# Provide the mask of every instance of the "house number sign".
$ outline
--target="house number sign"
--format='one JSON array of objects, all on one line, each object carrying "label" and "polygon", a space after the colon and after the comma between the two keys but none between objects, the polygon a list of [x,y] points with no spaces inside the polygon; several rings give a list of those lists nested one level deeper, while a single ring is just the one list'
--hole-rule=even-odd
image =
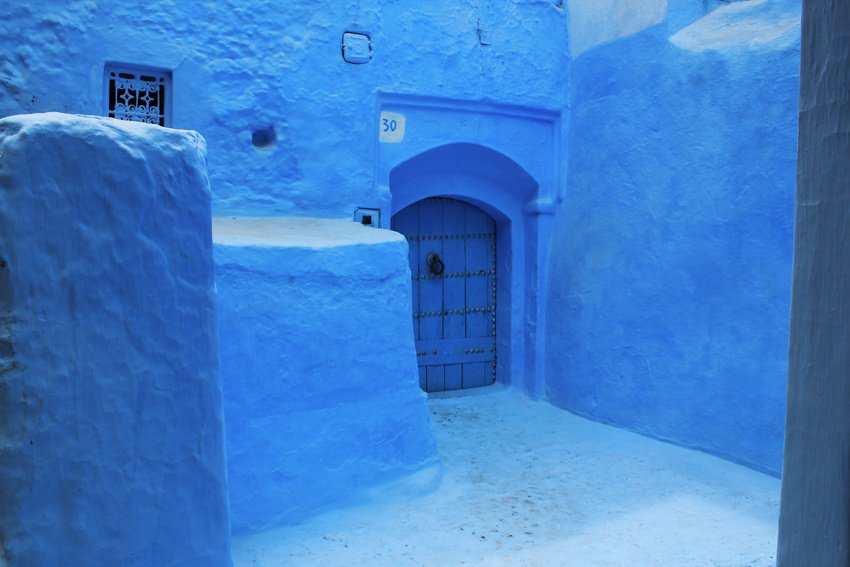
[{"label": "house number sign", "polygon": [[405,124],[406,120],[405,115],[398,113],[381,111],[379,121],[379,141],[382,143],[398,143],[403,141],[405,133]]}]

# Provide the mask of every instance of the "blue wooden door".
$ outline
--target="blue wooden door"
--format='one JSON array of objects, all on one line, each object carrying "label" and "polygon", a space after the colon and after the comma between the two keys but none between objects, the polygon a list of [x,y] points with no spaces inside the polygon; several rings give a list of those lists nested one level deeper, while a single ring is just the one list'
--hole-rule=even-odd
[{"label": "blue wooden door", "polygon": [[477,387],[494,383],[496,362],[496,228],[494,220],[478,207],[456,199],[436,197],[422,200],[399,212],[392,218],[392,228],[406,236],[408,243],[413,296],[413,321],[421,387],[428,392]]}]

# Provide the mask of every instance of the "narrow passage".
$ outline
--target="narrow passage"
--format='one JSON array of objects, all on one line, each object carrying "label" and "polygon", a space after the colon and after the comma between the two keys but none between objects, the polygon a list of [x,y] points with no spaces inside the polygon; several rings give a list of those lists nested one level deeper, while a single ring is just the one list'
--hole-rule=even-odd
[{"label": "narrow passage", "polygon": [[[578,417],[545,403],[532,401],[515,391],[495,386],[428,400],[442,463],[441,476],[432,470],[376,493],[371,503],[318,516],[300,525],[234,539],[235,566],[421,566],[436,567],[467,566],[684,567],[770,567],[774,566],[780,480],[702,453],[680,448]],[[440,482],[437,490],[417,495],[431,482]]]}]

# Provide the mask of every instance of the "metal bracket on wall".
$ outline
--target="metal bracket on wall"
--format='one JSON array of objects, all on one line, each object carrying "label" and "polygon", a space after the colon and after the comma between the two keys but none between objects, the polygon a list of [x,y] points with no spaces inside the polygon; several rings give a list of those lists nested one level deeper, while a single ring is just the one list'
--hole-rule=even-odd
[{"label": "metal bracket on wall", "polygon": [[359,207],[355,209],[353,219],[354,221],[363,225],[376,228],[380,228],[381,224],[381,209],[376,208]]}]

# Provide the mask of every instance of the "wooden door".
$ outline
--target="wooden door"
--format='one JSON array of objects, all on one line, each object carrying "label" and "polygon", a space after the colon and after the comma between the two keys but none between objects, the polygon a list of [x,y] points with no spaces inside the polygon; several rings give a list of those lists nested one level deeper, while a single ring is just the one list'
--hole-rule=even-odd
[{"label": "wooden door", "polygon": [[392,228],[406,236],[408,243],[413,296],[413,321],[421,387],[428,392],[478,387],[494,383],[496,361],[496,223],[490,216],[474,205],[453,198],[433,197],[418,202],[396,214],[392,220]]}]

